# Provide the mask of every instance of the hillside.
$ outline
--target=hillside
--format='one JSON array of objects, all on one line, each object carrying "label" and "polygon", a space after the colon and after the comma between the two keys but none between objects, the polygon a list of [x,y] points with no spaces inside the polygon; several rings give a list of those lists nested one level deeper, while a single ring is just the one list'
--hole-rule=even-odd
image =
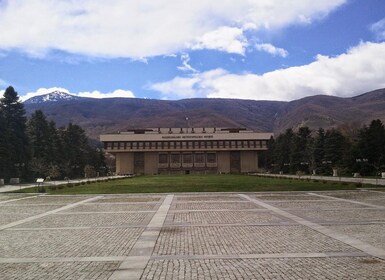
[{"label": "hillside", "polygon": [[[330,96],[313,96],[289,102],[242,100],[236,99],[189,99],[174,101],[129,98],[118,98],[102,99],[82,98],[57,100],[53,102],[34,102],[30,100],[25,102],[26,113],[31,114],[35,109],[40,109],[59,126],[72,122],[80,125],[85,129],[89,136],[96,139],[102,133],[121,131],[129,128],[148,127],[184,127],[188,126],[203,127],[221,127],[228,126],[247,127],[259,131],[271,131],[279,133],[290,127],[295,128],[304,125],[308,126],[312,129],[336,127],[345,124],[351,123],[360,124],[367,123],[374,119],[385,120],[385,89],[381,89],[350,98],[341,98]],[[189,124],[185,121],[187,116]]]}]

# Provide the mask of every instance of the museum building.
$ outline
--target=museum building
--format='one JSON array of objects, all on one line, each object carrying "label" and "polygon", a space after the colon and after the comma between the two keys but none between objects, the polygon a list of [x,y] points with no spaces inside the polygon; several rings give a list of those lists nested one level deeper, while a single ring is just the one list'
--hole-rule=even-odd
[{"label": "museum building", "polygon": [[267,150],[267,143],[274,134],[256,132],[242,128],[149,128],[147,129],[134,129],[112,134],[105,134],[100,136],[100,140],[103,142],[105,151],[115,156],[116,162],[116,173],[121,175],[128,174],[179,174],[202,173],[243,173],[256,172],[258,168],[258,156],[261,151]]}]

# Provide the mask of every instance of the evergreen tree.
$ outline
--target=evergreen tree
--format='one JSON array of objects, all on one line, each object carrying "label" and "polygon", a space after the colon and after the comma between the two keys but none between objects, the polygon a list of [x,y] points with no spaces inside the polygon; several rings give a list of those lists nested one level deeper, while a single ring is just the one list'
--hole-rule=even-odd
[{"label": "evergreen tree", "polygon": [[27,131],[29,138],[31,150],[31,160],[30,167],[37,177],[44,177],[48,176],[48,171],[51,164],[51,158],[55,155],[51,155],[51,150],[52,141],[50,133],[49,126],[48,122],[45,116],[41,110],[37,110],[32,114],[30,119],[27,124]]},{"label": "evergreen tree", "polygon": [[29,153],[28,138],[26,132],[26,121],[25,112],[23,104],[19,101],[19,97],[14,88],[10,86],[5,91],[3,96],[0,100],[0,106],[2,113],[4,129],[2,132],[2,141],[6,146],[8,155],[5,156],[4,160],[5,164],[4,169],[4,176],[5,178],[25,176],[29,159]]},{"label": "evergreen tree", "polygon": [[323,163],[326,167],[325,168],[328,174],[332,174],[332,168],[342,168],[345,166],[346,156],[347,151],[350,149],[350,142],[342,133],[335,129],[332,129],[327,131],[325,135],[324,148],[324,158]]},{"label": "evergreen tree", "polygon": [[316,135],[312,149],[312,168],[317,171],[316,172],[320,174],[324,174],[326,170],[325,171],[324,153],[325,137],[325,133],[324,129],[320,128],[319,128]]},{"label": "evergreen tree", "polygon": [[290,167],[291,173],[297,172],[299,171],[307,173],[309,172],[310,156],[310,146],[312,142],[311,133],[310,129],[307,127],[301,127],[296,134],[292,138],[290,149]]},{"label": "evergreen tree", "polygon": [[360,130],[357,143],[354,152],[356,164],[355,165],[355,170],[365,175],[368,174],[373,174],[378,171],[381,167],[385,165],[385,129],[383,123],[378,119],[372,121],[369,127],[364,127]]},{"label": "evergreen tree", "polygon": [[0,107],[0,179],[4,179],[6,174],[7,161],[9,157],[8,149],[8,145],[6,137],[6,128],[2,107]]},{"label": "evergreen tree", "polygon": [[280,134],[277,138],[274,145],[273,157],[274,163],[279,170],[285,173],[287,173],[291,171],[290,167],[291,165],[291,150],[292,142],[294,135],[294,133],[292,129],[287,129],[284,134]]}]

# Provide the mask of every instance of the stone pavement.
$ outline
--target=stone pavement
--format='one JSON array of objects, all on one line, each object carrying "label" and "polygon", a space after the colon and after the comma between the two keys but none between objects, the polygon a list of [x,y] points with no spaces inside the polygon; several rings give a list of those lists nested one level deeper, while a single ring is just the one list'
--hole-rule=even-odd
[{"label": "stone pavement", "polygon": [[358,191],[263,193],[225,193],[102,195],[80,195],[66,196],[0,193],[0,279],[74,279],[108,279],[112,280],[131,279],[385,279],[385,191],[362,190]]}]

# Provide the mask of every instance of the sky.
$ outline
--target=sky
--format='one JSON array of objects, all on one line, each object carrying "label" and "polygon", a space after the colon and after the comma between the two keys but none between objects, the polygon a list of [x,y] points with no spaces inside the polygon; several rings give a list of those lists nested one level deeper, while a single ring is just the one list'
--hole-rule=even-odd
[{"label": "sky", "polygon": [[320,94],[344,97],[349,97],[385,87],[385,0],[210,0],[51,0],[0,0],[0,93],[11,84],[23,99],[57,90],[80,96],[100,98],[113,97],[129,97],[174,100],[190,98],[230,98],[289,101]]}]

